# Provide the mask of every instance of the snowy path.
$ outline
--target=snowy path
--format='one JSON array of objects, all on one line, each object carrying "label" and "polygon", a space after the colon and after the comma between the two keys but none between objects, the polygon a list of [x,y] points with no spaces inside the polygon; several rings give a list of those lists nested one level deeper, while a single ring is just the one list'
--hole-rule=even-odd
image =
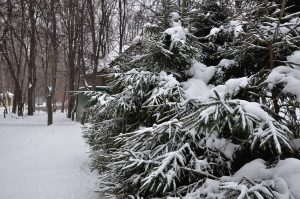
[{"label": "snowy path", "polygon": [[26,117],[18,119],[12,118],[8,118],[4,119],[0,113],[0,199],[97,199],[97,178],[96,174],[90,172],[88,166],[88,150],[81,136],[80,124],[67,120],[63,114],[55,114],[54,119],[54,125],[49,127],[45,126],[46,120],[46,116],[44,112],[31,117]]}]

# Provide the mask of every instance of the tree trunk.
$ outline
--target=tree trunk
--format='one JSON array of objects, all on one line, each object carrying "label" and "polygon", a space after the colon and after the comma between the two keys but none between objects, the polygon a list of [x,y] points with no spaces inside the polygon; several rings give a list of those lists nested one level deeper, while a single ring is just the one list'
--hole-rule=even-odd
[{"label": "tree trunk", "polygon": [[17,113],[19,117],[20,116],[23,116],[24,108],[24,104],[22,100],[22,93],[20,88],[17,87],[19,86],[16,86],[14,98],[14,106],[16,107],[13,107],[14,111],[13,113]]},{"label": "tree trunk", "polygon": [[17,99],[16,93],[16,89],[14,89],[14,95],[15,93],[13,100],[12,113],[14,113],[14,115],[17,111],[17,101],[16,97]]},{"label": "tree trunk", "polygon": [[52,102],[52,98],[49,94],[49,97],[48,95],[46,99],[47,113],[48,111],[47,125],[52,125],[53,123],[53,113]]},{"label": "tree trunk", "polygon": [[166,29],[169,27],[169,22],[170,22],[169,18],[171,13],[171,7],[170,9],[171,4],[170,0],[164,0],[162,1],[164,13],[163,14],[163,28]]},{"label": "tree trunk", "polygon": [[[18,115],[22,115],[23,114],[22,103],[22,92],[20,79],[19,74],[20,76],[20,65],[17,61],[17,54],[15,50],[14,43],[12,39],[13,35],[13,31],[10,30],[14,28],[12,27],[11,21],[13,17],[13,6],[12,2],[9,0],[7,2],[7,19],[5,23],[4,31],[3,31],[5,36],[7,33],[8,38],[10,38],[10,43],[15,60],[16,58],[15,62],[14,62],[9,54],[8,43],[9,39],[5,39],[2,41],[3,55],[6,61],[9,72],[13,80],[14,88],[14,93],[15,95],[13,101],[12,113],[18,113]],[[16,65],[16,70],[14,66],[14,65]]]},{"label": "tree trunk", "polygon": [[30,53],[29,57],[28,74],[28,115],[33,115],[34,111],[35,104],[34,101],[35,95],[36,77],[36,67],[35,63],[36,51],[36,22],[34,17],[35,13],[35,7],[34,9],[35,4],[35,0],[30,0],[29,7],[29,15],[31,28],[30,33]]},{"label": "tree trunk", "polygon": [[[23,115],[23,108],[22,110],[20,109],[24,107],[22,105],[22,92],[19,80],[16,75],[14,71],[13,66],[10,60],[7,55],[8,54],[4,54],[4,56],[6,60],[8,67],[10,73],[13,79],[14,87],[14,96],[15,94],[13,101],[12,113],[17,113],[18,111],[18,115]],[[5,47],[6,46],[6,42],[4,42]],[[21,110],[22,112],[21,114]]]},{"label": "tree trunk", "polygon": [[[181,8],[182,14],[181,18],[184,19],[186,19],[187,15],[187,7],[188,5],[187,0],[182,0]],[[186,24],[185,20],[182,20],[182,22],[183,26],[188,25],[189,25],[188,22]]]},{"label": "tree trunk", "polygon": [[[98,68],[98,64],[97,49],[98,48],[96,38],[95,21],[94,7],[93,2],[92,0],[88,0],[87,3],[89,16],[90,22],[90,28],[92,43],[92,61],[93,65],[92,82],[92,90],[96,90],[96,78]],[[99,38],[100,40],[100,36],[99,34]]]},{"label": "tree trunk", "polygon": [[83,27],[79,27],[79,23],[77,10],[79,5],[77,1],[73,0],[69,0],[68,3],[67,11],[68,15],[66,17],[67,23],[67,27],[66,32],[68,39],[67,43],[68,47],[67,51],[67,55],[68,77],[68,109],[67,118],[71,118],[75,103],[75,99],[74,95],[71,91],[75,91],[75,62],[77,50],[77,41],[79,33],[78,29]]},{"label": "tree trunk", "polygon": [[126,27],[126,0],[119,0],[119,53],[121,53],[123,51],[124,39]]},{"label": "tree trunk", "polygon": [[57,68],[57,64],[58,60],[57,56],[58,52],[57,47],[57,26],[56,19],[55,4],[55,0],[51,0],[51,26],[51,31],[50,35],[51,43],[50,66],[51,74],[51,85],[49,89],[47,85],[47,88],[48,94],[46,98],[46,103],[48,115],[47,125],[52,125],[53,123],[53,105],[56,88]]},{"label": "tree trunk", "polygon": [[64,113],[65,105],[66,96],[67,88],[67,82],[66,80],[65,84],[63,96],[61,108],[61,113]]},{"label": "tree trunk", "polygon": [[72,114],[72,111],[74,107],[75,103],[75,98],[74,94],[69,91],[75,91],[75,72],[74,59],[72,55],[69,55],[68,64],[69,62],[69,74],[68,89],[69,93],[68,94],[68,110],[67,117],[70,118],[71,118]]}]

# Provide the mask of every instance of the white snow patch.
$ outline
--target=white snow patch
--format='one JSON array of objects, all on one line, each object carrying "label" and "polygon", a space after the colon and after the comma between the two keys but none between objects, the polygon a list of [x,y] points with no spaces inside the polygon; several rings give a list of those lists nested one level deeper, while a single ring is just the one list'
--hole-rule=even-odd
[{"label": "white snow patch", "polygon": [[0,115],[0,177],[0,198],[7,199],[67,199],[98,199],[100,195],[94,192],[98,190],[97,180],[97,175],[90,172],[89,167],[88,149],[85,145],[81,135],[81,128],[80,124],[70,121],[64,114],[54,114],[54,125],[50,126],[46,126],[47,117],[45,113],[41,113],[31,117],[13,117],[10,115],[5,119]]},{"label": "white snow patch", "polygon": [[[257,159],[250,162],[246,164],[241,168],[232,176],[223,176],[218,180],[206,179],[205,183],[199,188],[193,191],[182,198],[187,199],[201,198],[205,195],[205,198],[215,198],[224,199],[229,197],[226,194],[226,188],[237,191],[240,196],[235,198],[251,198],[246,196],[247,193],[254,193],[256,190],[274,196],[274,198],[283,199],[299,198],[300,194],[300,180],[300,160],[292,158],[288,158],[278,162],[275,167],[268,168],[265,161],[261,159]],[[249,187],[249,188],[241,182],[244,177],[254,182],[253,186]],[[264,186],[271,186],[272,189],[268,189]],[[179,199],[179,197],[175,197],[173,198],[167,198],[170,199]],[[258,197],[261,195],[255,195],[259,198],[265,198],[263,197]]]},{"label": "white snow patch", "polygon": [[207,66],[199,62],[195,61],[193,61],[191,68],[187,71],[188,75],[189,75],[193,78],[191,78],[187,81],[182,83],[183,88],[184,88],[186,93],[189,98],[196,98],[201,100],[205,100],[208,97],[210,90],[213,87],[210,85],[208,85],[208,83],[214,75],[216,70],[216,68],[212,66],[211,67],[207,67]]},{"label": "white snow patch", "polygon": [[245,77],[241,77],[243,78],[230,79],[224,83],[226,84],[224,85],[219,85],[212,89],[209,94],[209,97],[214,98],[216,98],[217,97],[215,93],[216,92],[217,92],[220,98],[223,99],[228,95],[230,97],[231,97],[238,93],[238,92],[241,88],[245,88],[248,84],[249,78]]},{"label": "white snow patch", "polygon": [[181,17],[180,16],[177,12],[172,12],[171,14],[170,12],[171,21],[178,22],[179,21]]},{"label": "white snow patch", "polygon": [[226,59],[222,59],[219,63],[218,66],[221,66],[225,68],[229,68],[234,65],[236,65],[236,62],[233,60]]},{"label": "white snow patch", "polygon": [[250,179],[258,179],[265,180],[270,178],[271,176],[271,172],[266,168],[265,161],[261,159],[256,159],[246,164],[233,175],[232,179],[235,181],[239,181],[244,177],[246,177]]},{"label": "white snow patch", "polygon": [[222,30],[219,28],[215,27],[211,29],[209,35],[205,36],[208,37],[215,36]]},{"label": "white snow patch", "polygon": [[136,36],[132,41],[133,44],[136,44],[142,41],[142,37],[140,36]]},{"label": "white snow patch", "polygon": [[230,21],[230,25],[233,26],[233,30],[235,38],[239,37],[240,34],[244,32],[243,28],[242,21],[236,20],[232,20],[234,21]]},{"label": "white snow patch", "polygon": [[300,18],[298,17],[291,19],[289,23],[295,24],[294,25],[294,29],[295,27],[297,31],[300,32],[300,27],[299,26],[300,22]]},{"label": "white snow patch", "polygon": [[267,112],[262,109],[260,104],[256,102],[252,102],[241,100],[239,100],[240,103],[243,108],[247,114],[251,115],[256,118],[258,118],[266,122],[274,121],[274,120]]},{"label": "white snow patch", "polygon": [[244,177],[254,180],[273,180],[275,184],[274,188],[277,193],[276,195],[280,198],[287,196],[291,193],[295,198],[299,198],[300,194],[300,180],[299,182],[300,176],[300,160],[293,158],[287,158],[287,159],[279,161],[275,167],[271,168],[266,168],[266,162],[261,159],[257,159],[250,162],[246,164],[231,177],[225,177],[221,178],[225,181],[230,179],[238,182]]},{"label": "white snow patch", "polygon": [[204,100],[207,98],[208,94],[210,91],[210,89],[207,84],[206,84],[200,79],[192,78],[185,82],[182,83],[183,87],[185,90],[186,95],[190,98]]},{"label": "white snow patch", "polygon": [[226,88],[226,92],[231,96],[237,93],[241,88],[245,88],[248,84],[248,78],[246,77],[241,77],[243,78],[229,79],[225,84]]},{"label": "white snow patch", "polygon": [[227,158],[231,160],[233,159],[233,155],[235,151],[239,146],[229,142],[224,138],[218,138],[216,135],[216,133],[212,133],[212,134],[207,135],[205,140],[206,146],[210,149],[214,151],[215,150],[219,151]]},{"label": "white snow patch", "polygon": [[174,45],[174,42],[181,42],[183,45],[186,41],[186,30],[179,24],[177,24],[172,27],[165,30],[164,33],[169,35],[171,36],[171,40],[172,44],[171,45],[171,49]]},{"label": "white snow patch", "polygon": [[143,27],[146,28],[158,27],[157,24],[153,24],[149,22],[147,23],[145,23]]},{"label": "white snow patch", "polygon": [[[287,56],[287,61],[293,63],[295,64],[291,64],[294,66],[292,67],[299,68],[300,68],[300,50],[297,51],[293,52],[293,54],[289,56]],[[295,65],[296,64],[298,65]]]},{"label": "white snow patch", "polygon": [[174,87],[177,85],[179,85],[179,83],[173,75],[171,74],[168,75],[165,71],[161,71],[159,75],[160,82],[161,80],[163,85],[164,84],[167,87],[173,88]]},{"label": "white snow patch", "polygon": [[235,27],[234,32],[235,38],[239,37],[240,34],[244,32],[242,25],[239,25]]},{"label": "white snow patch", "polygon": [[286,27],[279,27],[279,32],[284,35],[290,32],[290,29]]},{"label": "white snow patch", "polygon": [[223,99],[224,99],[227,92],[226,91],[226,86],[224,85],[219,85],[213,88],[213,89],[209,91],[209,98],[217,98],[216,93],[217,93],[220,98]]},{"label": "white snow patch", "polygon": [[284,87],[282,91],[284,93],[288,93],[292,94],[296,96],[298,101],[300,101],[300,72],[299,70],[284,66],[279,66],[272,70],[265,82],[268,83],[269,89],[271,89],[277,84],[283,84]]},{"label": "white snow patch", "polygon": [[170,35],[171,37],[171,44],[170,49],[171,49],[178,44],[176,43],[179,42],[185,45],[186,39],[187,30],[182,27],[181,25],[180,16],[178,13],[174,12],[173,11],[170,15],[171,19],[170,20],[170,25],[171,27],[165,30],[164,33]]},{"label": "white snow patch", "polygon": [[193,61],[192,67],[189,69],[188,74],[189,75],[193,77],[193,78],[200,79],[205,83],[208,84],[208,83],[214,75],[216,70],[215,67],[212,66],[208,67],[205,65],[199,62],[195,61]]}]

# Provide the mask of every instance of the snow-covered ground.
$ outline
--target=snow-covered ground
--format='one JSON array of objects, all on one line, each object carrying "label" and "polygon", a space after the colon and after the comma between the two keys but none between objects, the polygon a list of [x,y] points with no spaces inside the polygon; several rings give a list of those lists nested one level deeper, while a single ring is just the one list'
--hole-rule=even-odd
[{"label": "snow-covered ground", "polygon": [[51,127],[46,126],[46,114],[41,112],[31,117],[16,118],[9,115],[5,120],[3,117],[3,110],[0,110],[0,199],[95,199],[99,198],[97,180],[97,175],[90,172],[89,167],[88,149],[85,145],[84,141],[81,136],[81,129],[80,124],[70,121],[62,114],[58,113],[54,115],[54,123]]}]

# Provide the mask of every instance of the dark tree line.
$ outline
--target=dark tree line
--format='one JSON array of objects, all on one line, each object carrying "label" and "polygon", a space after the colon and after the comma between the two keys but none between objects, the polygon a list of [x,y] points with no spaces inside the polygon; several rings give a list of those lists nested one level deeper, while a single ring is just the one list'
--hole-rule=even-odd
[{"label": "dark tree line", "polygon": [[[28,110],[27,115],[34,115],[36,103],[37,90],[41,88],[46,101],[48,116],[48,125],[52,124],[53,120],[52,113],[54,109],[53,105],[56,101],[58,76],[64,76],[66,81],[64,83],[66,88],[61,101],[63,112],[65,104],[65,97],[67,102],[67,118],[74,118],[74,114],[76,110],[76,95],[71,91],[77,91],[81,86],[91,86],[92,90],[96,90],[98,74],[101,73],[101,69],[106,67],[106,58],[115,52],[122,53],[125,45],[130,42],[133,38],[141,33],[141,28],[146,20],[149,13],[150,6],[141,6],[144,1],[130,0],[121,0],[117,1],[111,0],[68,0],[64,1],[58,0],[0,0],[0,58],[6,61],[0,63],[0,67],[4,70],[8,70],[9,74],[5,81],[12,82],[14,96],[12,112],[20,115],[24,114],[25,106]],[[86,80],[88,75],[91,81]],[[90,81],[90,85],[85,83]],[[0,88],[4,90],[9,88]]]}]

